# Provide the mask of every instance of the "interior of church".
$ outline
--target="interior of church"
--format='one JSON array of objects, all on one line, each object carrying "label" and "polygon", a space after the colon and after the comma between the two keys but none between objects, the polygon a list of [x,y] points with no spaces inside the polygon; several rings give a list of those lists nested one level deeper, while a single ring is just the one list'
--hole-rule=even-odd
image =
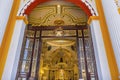
[{"label": "interior of church", "polygon": [[120,44],[119,40],[120,28],[119,29],[120,21],[120,0],[105,0],[6,0],[2,0],[0,3],[0,49],[0,80],[120,80],[120,57],[119,53],[120,53],[119,44]]},{"label": "interior of church", "polygon": [[21,53],[21,57],[19,65],[20,65],[18,73],[16,78],[17,80],[21,80],[31,78],[29,79],[48,80],[78,80],[80,76],[81,77],[85,80],[97,80],[97,72],[95,64],[94,54],[91,39],[90,32],[88,28],[87,23],[88,17],[84,11],[75,5],[71,3],[63,1],[50,1],[39,5],[35,8],[32,11],[29,15],[28,18],[29,25],[27,26],[23,46],[23,50]]}]

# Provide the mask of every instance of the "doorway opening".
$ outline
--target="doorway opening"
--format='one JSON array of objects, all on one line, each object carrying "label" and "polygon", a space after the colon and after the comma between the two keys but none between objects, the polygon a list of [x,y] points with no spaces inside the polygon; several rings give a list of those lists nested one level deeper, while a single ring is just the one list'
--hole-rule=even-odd
[{"label": "doorway opening", "polygon": [[[74,38],[43,38],[42,41],[42,51],[40,61],[41,64],[39,68],[40,68],[39,71],[39,80],[78,80],[79,76],[78,73],[79,75],[78,64],[77,54],[76,47],[76,39]],[[75,74],[77,75],[74,75]]]},{"label": "doorway opening", "polygon": [[91,39],[90,35],[90,31],[87,26],[58,26],[60,27],[54,26],[39,26],[41,27],[35,26],[28,26],[28,28],[26,31],[26,32],[23,44],[23,48],[21,52],[20,62],[19,63],[18,72],[16,78],[16,80],[76,80],[80,79],[89,80],[98,80],[96,65],[93,48]]},{"label": "doorway opening", "polygon": [[25,36],[21,53],[21,58],[20,56],[18,71],[16,76],[16,80],[76,80],[80,79],[89,80],[98,80],[97,74],[96,63],[95,59],[94,54],[90,32],[90,31],[87,26],[88,17],[86,13],[79,7],[69,2],[68,2],[61,0],[53,0],[40,4],[39,4],[27,15],[29,24],[26,29]]}]

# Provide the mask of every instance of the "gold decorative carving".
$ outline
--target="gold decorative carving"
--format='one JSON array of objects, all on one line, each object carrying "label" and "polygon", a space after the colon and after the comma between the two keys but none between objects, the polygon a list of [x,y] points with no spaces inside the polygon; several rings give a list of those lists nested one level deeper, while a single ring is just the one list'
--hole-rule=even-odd
[{"label": "gold decorative carving", "polygon": [[[58,5],[44,5],[40,6],[40,5],[38,6],[32,11],[28,17],[29,23],[30,24],[37,26],[49,26],[64,25],[86,25],[87,19],[87,17],[86,14],[82,11],[83,10],[73,5],[66,5],[68,6],[64,5],[60,5],[59,9],[57,6]],[[58,14],[58,10],[57,10],[58,8],[60,12]]]},{"label": "gold decorative carving", "polygon": [[55,20],[54,23],[56,25],[64,25],[64,21],[62,20]]},{"label": "gold decorative carving", "polygon": [[[78,62],[76,50],[73,51],[71,48],[71,46],[75,47],[76,43],[76,40],[74,39],[70,40],[72,39],[43,39],[42,46],[43,44],[42,48],[41,61],[40,59],[41,63],[39,72],[39,76],[40,78],[44,76],[45,78],[45,75],[47,80],[47,76],[52,76],[54,72],[55,74],[55,80],[58,79],[63,80],[61,79],[70,80],[70,77],[73,77],[72,73],[73,71],[77,74],[79,73],[78,70]],[[49,50],[47,49],[49,45],[50,47],[51,45],[51,49]],[[49,70],[49,75],[48,73]]]},{"label": "gold decorative carving", "polygon": [[65,46],[70,46],[75,44],[75,41],[67,40],[50,40],[52,41],[47,41],[47,45],[48,44],[52,46],[56,46],[60,47]]}]

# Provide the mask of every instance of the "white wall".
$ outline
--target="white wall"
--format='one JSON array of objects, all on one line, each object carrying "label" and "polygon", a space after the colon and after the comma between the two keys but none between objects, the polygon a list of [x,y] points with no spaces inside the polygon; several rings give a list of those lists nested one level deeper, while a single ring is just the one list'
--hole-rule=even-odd
[{"label": "white wall", "polygon": [[5,66],[4,71],[2,76],[2,80],[15,80],[16,75],[17,71],[18,64],[21,50],[23,39],[25,28],[26,25],[25,24],[23,21],[24,20],[17,20],[15,26],[12,38],[10,46],[8,53],[8,54]]},{"label": "white wall", "polygon": [[97,67],[98,74],[99,80],[111,80],[111,77],[108,63],[106,53],[104,44],[102,35],[99,21],[97,20],[93,20],[90,25],[91,32],[93,44],[94,48],[95,56]]},{"label": "white wall", "polygon": [[2,42],[2,41],[5,31],[6,27],[9,17],[12,6],[14,0],[0,0],[0,46]]},{"label": "white wall", "polygon": [[120,72],[120,14],[118,13],[118,9],[117,5],[116,5],[114,0],[101,0],[102,2],[104,12],[107,24],[108,25],[108,29],[110,34],[110,39],[111,37],[112,44],[114,51],[117,63],[119,70],[119,74]]}]

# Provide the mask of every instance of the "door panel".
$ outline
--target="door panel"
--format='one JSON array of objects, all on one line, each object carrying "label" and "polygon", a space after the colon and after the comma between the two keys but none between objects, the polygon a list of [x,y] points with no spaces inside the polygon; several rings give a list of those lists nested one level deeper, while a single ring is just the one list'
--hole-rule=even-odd
[{"label": "door panel", "polygon": [[[82,28],[76,28],[73,30],[70,28],[66,29],[68,28],[60,27],[63,29],[57,29],[53,27],[49,27],[49,31],[47,28],[33,27],[34,28],[29,27],[25,35],[25,40],[24,38],[23,46],[19,63],[18,72],[16,78],[16,80],[29,80],[27,79],[36,80],[61,80],[59,79],[64,80],[62,79],[69,80],[79,80],[77,79],[82,78],[85,80],[98,80],[97,75],[96,66],[93,49],[92,42],[90,34],[89,29],[81,27]],[[44,59],[48,57],[53,57],[53,59]],[[48,56],[46,53],[49,53],[49,55],[51,50],[51,55]],[[55,67],[51,67],[51,65],[55,65]],[[61,34],[63,35],[57,35],[57,33]],[[71,64],[73,64],[72,68],[71,65]],[[59,76],[61,73],[61,77]],[[59,72],[62,71],[62,73]],[[59,42],[62,41],[64,42]],[[58,51],[57,49],[58,47]],[[53,53],[52,51],[53,49]],[[47,68],[46,66],[47,64]]]}]

